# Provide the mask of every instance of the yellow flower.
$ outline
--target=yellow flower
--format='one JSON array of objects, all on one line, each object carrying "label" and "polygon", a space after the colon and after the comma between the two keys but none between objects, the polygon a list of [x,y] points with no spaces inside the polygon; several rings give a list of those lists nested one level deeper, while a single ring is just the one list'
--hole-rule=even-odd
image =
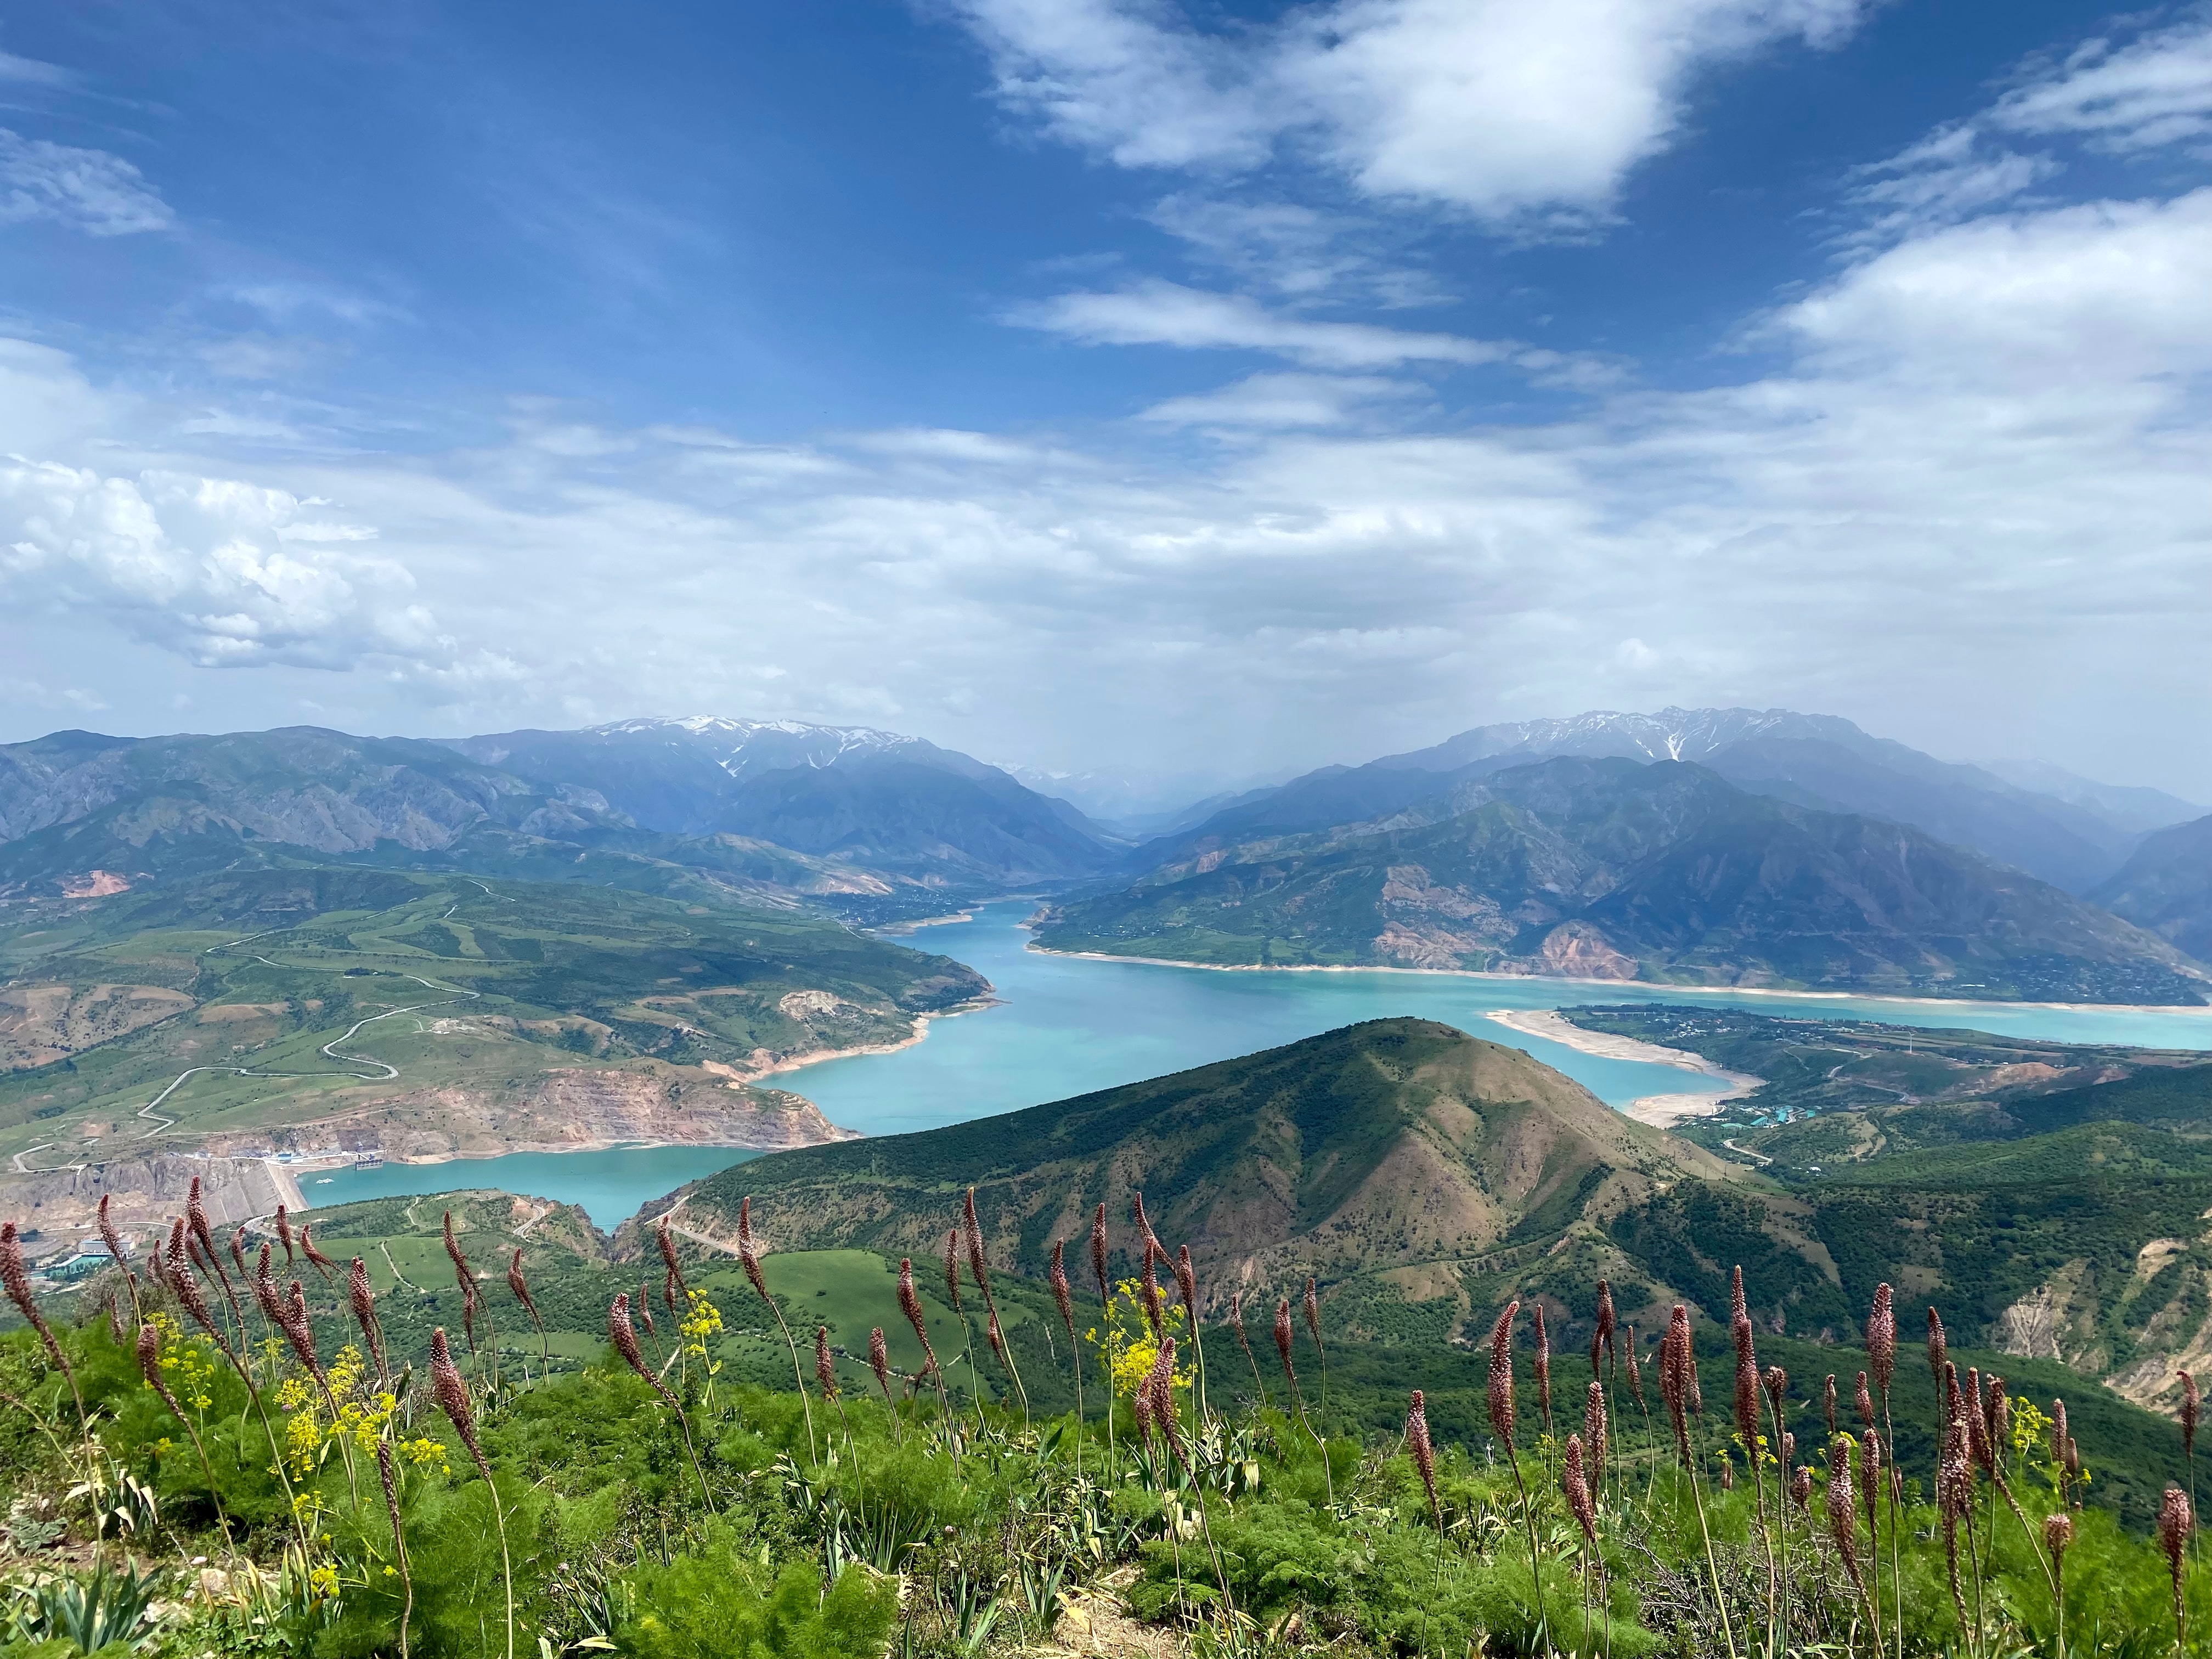
[{"label": "yellow flower", "polygon": [[[1115,1393],[1132,1398],[1157,1361],[1159,1351],[1144,1313],[1140,1287],[1135,1279],[1119,1282],[1107,1306],[1106,1333],[1103,1340],[1095,1328],[1086,1337],[1103,1354]],[[1179,1353],[1189,1351],[1182,1340],[1187,1316],[1179,1303],[1164,1308],[1163,1320],[1164,1334],[1176,1340]],[[1176,1389],[1193,1387],[1195,1370],[1177,1370],[1173,1382]]]}]

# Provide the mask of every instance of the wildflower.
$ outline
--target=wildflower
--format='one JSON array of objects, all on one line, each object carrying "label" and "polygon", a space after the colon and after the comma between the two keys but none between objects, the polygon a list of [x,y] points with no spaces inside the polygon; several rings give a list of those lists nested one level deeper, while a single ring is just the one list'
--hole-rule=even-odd
[{"label": "wildflower", "polygon": [[1048,1277],[1048,1283],[1073,1347],[1075,1340],[1071,1287],[1065,1271],[1063,1243],[1056,1239],[1054,1243]]},{"label": "wildflower", "polygon": [[650,1310],[649,1297],[647,1292],[647,1281],[641,1279],[637,1297],[632,1305],[635,1316],[643,1321],[647,1335],[657,1340],[657,1327]]},{"label": "wildflower", "polygon": [[352,1258],[349,1276],[349,1298],[351,1310],[365,1337],[380,1375],[390,1374],[374,1305],[374,1297],[365,1264],[361,1257]]},{"label": "wildflower", "polygon": [[626,1292],[618,1294],[611,1307],[608,1323],[610,1339],[624,1361],[671,1407],[680,1410],[675,1399],[646,1361],[632,1321],[630,1296]]},{"label": "wildflower", "polygon": [[1535,1350],[1534,1367],[1545,1435],[1548,1437],[1553,1432],[1553,1422],[1550,1378],[1550,1353],[1545,1312],[1541,1300],[1532,1304]]},{"label": "wildflower", "polygon": [[1832,1373],[1826,1375],[1824,1383],[1823,1402],[1826,1428],[1829,1437],[1832,1439],[1837,1431],[1838,1394],[1835,1375]]},{"label": "wildflower", "polygon": [[1146,1211],[1141,1191],[1133,1192],[1133,1218],[1146,1255],[1164,1259],[1166,1253],[1153,1231]]},{"label": "wildflower", "polygon": [[1840,1435],[1830,1443],[1826,1505],[1831,1535],[1852,1583],[1863,1600],[1866,1595],[1857,1551],[1850,1439]]},{"label": "wildflower", "polygon": [[1942,1382],[1948,1350],[1945,1331],[1937,1310],[1931,1305],[1928,1310],[1927,1352],[1931,1376],[1941,1388]]},{"label": "wildflower", "polygon": [[2073,1541],[2074,1524],[2070,1516],[2062,1511],[2047,1516],[2044,1523],[2044,1534],[2045,1545],[2055,1564],[2062,1561],[2064,1553]]},{"label": "wildflower", "polygon": [[891,1391],[890,1359],[887,1341],[882,1328],[877,1326],[871,1330],[868,1353],[868,1362],[888,1404],[896,1407]]},{"label": "wildflower", "polygon": [[2179,1420],[2184,1437],[2185,1455],[2193,1457],[2194,1441],[2200,1420],[2201,1401],[2198,1387],[2190,1370],[2184,1370],[2177,1372],[2182,1389]]},{"label": "wildflower", "polygon": [[1510,1454],[1514,1445],[1516,1421],[1515,1386],[1511,1342],[1513,1324],[1521,1304],[1516,1300],[1509,1304],[1494,1324],[1491,1340],[1487,1387],[1488,1413],[1494,1435]]},{"label": "wildflower", "polygon": [[16,1224],[12,1220],[0,1224],[0,1285],[3,1285],[8,1297],[39,1334],[46,1351],[76,1393],[77,1386],[72,1369],[33,1298],[29,1287]]},{"label": "wildflower", "polygon": [[1155,1262],[1158,1258],[1149,1247],[1144,1255],[1139,1281],[1144,1309],[1156,1342],[1161,1339],[1164,1328],[1164,1313],[1162,1299],[1155,1273]]},{"label": "wildflower", "polygon": [[[186,1218],[191,1238],[200,1245],[204,1254],[213,1262],[216,1251],[204,1198],[201,1178],[195,1175],[191,1181],[187,1196]],[[215,1270],[220,1274],[219,1264]]]},{"label": "wildflower", "polygon": [[1609,1427],[1603,1389],[1599,1382],[1594,1379],[1588,1387],[1583,1428],[1583,1436],[1590,1456],[1593,1471],[1601,1480],[1607,1461],[1609,1440]]},{"label": "wildflower", "polygon": [[303,1224],[300,1231],[301,1251],[319,1273],[325,1283],[331,1282],[337,1272],[337,1264],[319,1249],[312,1239],[312,1224]]},{"label": "wildflower", "polygon": [[1993,1477],[2002,1481],[2000,1464],[2005,1445],[2011,1439],[2011,1409],[2003,1377],[1991,1372],[1984,1381],[1983,1409],[1985,1436],[1990,1453],[1990,1468]]},{"label": "wildflower", "polygon": [[1869,1429],[1861,1438],[1860,1474],[1863,1502],[1866,1510],[1871,1540],[1877,1522],[1876,1499],[1881,1488],[1881,1474],[1884,1449],[1878,1431]]},{"label": "wildflower", "polygon": [[817,1382],[825,1400],[834,1401],[837,1395],[835,1368],[830,1349],[827,1325],[818,1325],[816,1335],[815,1353],[815,1371]]},{"label": "wildflower", "polygon": [[171,1413],[181,1420],[185,1415],[161,1374],[161,1334],[151,1323],[140,1326],[136,1346],[136,1354],[142,1374],[148,1387],[156,1393]]},{"label": "wildflower", "polygon": [[1886,1395],[1890,1389],[1895,1365],[1897,1340],[1897,1327],[1893,1289],[1887,1282],[1877,1285],[1865,1331],[1865,1346],[1875,1384]]},{"label": "wildflower", "polygon": [[278,1235],[286,1253],[288,1267],[294,1265],[295,1261],[295,1245],[289,1222],[287,1205],[280,1200],[276,1212],[276,1223]]},{"label": "wildflower", "polygon": [[2185,1551],[2196,1526],[2189,1497],[2177,1487],[2166,1486],[2156,1524],[2160,1546],[2168,1559],[2172,1581],[2178,1646],[2185,1646]]},{"label": "wildflower", "polygon": [[488,1485],[492,1476],[477,1435],[470,1394],[452,1358],[445,1330],[442,1327],[434,1328],[431,1338],[430,1365],[433,1398],[451,1421]]},{"label": "wildflower", "polygon": [[1602,1345],[1607,1358],[1613,1358],[1617,1322],[1615,1305],[1608,1279],[1601,1279],[1598,1281],[1596,1322],[1593,1338],[1592,1366],[1595,1372],[1599,1344]]},{"label": "wildflower", "polygon": [[1668,1332],[1662,1340],[1660,1358],[1659,1389],[1665,1401],[1677,1441],[1678,1452],[1686,1467],[1692,1462],[1686,1414],[1696,1373],[1686,1304],[1677,1304],[1674,1307]]},{"label": "wildflower", "polygon": [[1001,1363],[1011,1370],[1011,1364],[998,1316],[994,1308],[988,1310],[986,1335],[990,1348]]},{"label": "wildflower", "polygon": [[1289,1298],[1285,1297],[1279,1299],[1274,1322],[1273,1336],[1283,1370],[1295,1394],[1297,1385],[1292,1358],[1293,1330]]},{"label": "wildflower", "polygon": [[1412,1392],[1405,1432],[1407,1448],[1422,1480],[1433,1512],[1440,1513],[1435,1474],[1436,1462],[1434,1449],[1425,1417],[1425,1397],[1423,1390],[1416,1389]]},{"label": "wildflower", "polygon": [[969,1187],[964,1196],[963,1225],[970,1273],[976,1285],[988,1297],[986,1255],[983,1237],[975,1204],[974,1188]]},{"label": "wildflower", "polygon": [[1802,1513],[1809,1516],[1809,1506],[1812,1482],[1810,1466],[1799,1466],[1791,1477],[1790,1491],[1792,1500]]},{"label": "wildflower", "polygon": [[957,1255],[961,1240],[958,1229],[948,1229],[944,1261],[945,1276],[949,1304],[957,1315],[964,1312],[960,1290]]},{"label": "wildflower", "polygon": [[1567,1441],[1563,1467],[1562,1485],[1569,1509],[1582,1528],[1587,1547],[1595,1546],[1595,1510],[1589,1483],[1584,1470],[1584,1445],[1579,1434],[1571,1434]]},{"label": "wildflower", "polygon": [[[773,1304],[762,1267],[760,1254],[753,1237],[750,1220],[750,1196],[745,1196],[741,1201],[738,1222],[738,1254],[746,1277],[763,1301]],[[910,1289],[910,1273],[908,1279]]]},{"label": "wildflower", "polygon": [[[678,1335],[685,1352],[704,1359],[708,1357],[708,1339],[719,1335],[725,1328],[718,1308],[703,1291],[686,1287],[686,1308],[678,1326]],[[709,1376],[720,1370],[718,1364],[708,1366]]]},{"label": "wildflower", "polygon": [[173,1222],[167,1249],[167,1265],[168,1286],[196,1322],[214,1339],[227,1355],[231,1355],[228,1340],[214,1320],[197,1282],[193,1279],[187,1264],[186,1224],[181,1218]]},{"label": "wildflower", "polygon": [[1759,1374],[1754,1352],[1753,1328],[1747,1315],[1738,1313],[1732,1321],[1732,1334],[1736,1357],[1734,1386],[1734,1413],[1739,1436],[1749,1454],[1755,1456],[1760,1424],[1759,1401]]},{"label": "wildflower", "polygon": [[1246,1353],[1249,1362],[1253,1358],[1242,1311],[1241,1290],[1232,1292],[1229,1312],[1229,1322],[1242,1350]]},{"label": "wildflower", "polygon": [[128,1264],[125,1249],[118,1231],[112,1222],[109,1212],[110,1194],[102,1194],[97,1210],[97,1227],[112,1258],[122,1270],[126,1284],[133,1286],[132,1299],[136,1308],[135,1278]]},{"label": "wildflower", "polygon": [[1875,1420],[1875,1410],[1873,1400],[1868,1384],[1868,1374],[1862,1370],[1857,1374],[1855,1394],[1854,1406],[1861,1419],[1863,1427],[1871,1430]]},{"label": "wildflower", "polygon": [[1641,1370],[1638,1358],[1636,1337],[1634,1327],[1626,1327],[1627,1351],[1626,1369],[1632,1392],[1638,1405],[1640,1410],[1648,1410],[1643,1388]]},{"label": "wildflower", "polygon": [[1318,1352],[1322,1352],[1325,1371],[1325,1353],[1320,1322],[1320,1305],[1316,1279],[1308,1277],[1304,1295],[1303,1310],[1304,1319]]},{"label": "wildflower", "polygon": [[535,1324],[543,1331],[543,1323],[526,1279],[522,1270],[523,1253],[522,1247],[517,1246],[513,1249],[510,1262],[507,1271],[507,1279],[512,1292],[531,1315]]},{"label": "wildflower", "polygon": [[1091,1261],[1098,1286],[1103,1305],[1110,1299],[1106,1207],[1102,1201],[1096,1207],[1090,1238]]},{"label": "wildflower", "polygon": [[1153,1365],[1139,1394],[1150,1398],[1152,1412],[1178,1462],[1182,1460],[1178,1419],[1173,1400],[1175,1340],[1171,1335],[1163,1337]]},{"label": "wildflower", "polygon": [[1194,1268],[1188,1244],[1179,1246],[1174,1272],[1183,1305],[1195,1329],[1197,1316],[1195,1304],[1196,1291]]},{"label": "wildflower", "polygon": [[283,1301],[272,1270],[270,1245],[264,1240],[261,1244],[256,1269],[252,1279],[252,1291],[260,1310],[270,1323],[281,1330],[285,1316]]},{"label": "wildflower", "polygon": [[1960,1407],[1962,1420],[1966,1425],[1967,1450],[1975,1466],[1986,1472],[1993,1473],[1995,1468],[1994,1452],[1987,1431],[1984,1396],[1978,1369],[1970,1369],[1966,1381],[1964,1397]]},{"label": "wildflower", "polygon": [[671,1310],[674,1311],[674,1292],[682,1291],[689,1302],[690,1288],[683,1275],[672,1234],[669,1213],[665,1212],[656,1220],[656,1240],[665,1267],[664,1298]]},{"label": "wildflower", "polygon": [[289,1303],[284,1305],[281,1329],[302,1366],[329,1392],[329,1384],[317,1356],[302,1288],[296,1279],[290,1285]]},{"label": "wildflower", "polygon": [[2066,1450],[2070,1440],[2066,1407],[2063,1400],[2054,1400],[2051,1431],[2051,1455],[2052,1462],[2062,1463],[2065,1461]]},{"label": "wildflower", "polygon": [[938,1372],[938,1363],[929,1340],[924,1313],[914,1280],[910,1259],[901,1259],[897,1292],[899,1305],[915,1333],[926,1360],[921,1376],[925,1378]]},{"label": "wildflower", "polygon": [[246,1273],[243,1254],[246,1231],[245,1225],[240,1223],[229,1239],[228,1247],[233,1261],[243,1279]]}]

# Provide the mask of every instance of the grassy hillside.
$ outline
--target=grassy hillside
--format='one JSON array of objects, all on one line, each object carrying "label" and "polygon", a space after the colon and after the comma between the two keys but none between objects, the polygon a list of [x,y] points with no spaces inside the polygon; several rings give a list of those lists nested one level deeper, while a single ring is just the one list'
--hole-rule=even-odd
[{"label": "grassy hillside", "polygon": [[917,1255],[939,1249],[954,1194],[972,1185],[993,1246],[1012,1261],[1038,1263],[1055,1237],[1081,1243],[1101,1201],[1119,1226],[1139,1190],[1161,1232],[1188,1243],[1212,1285],[1261,1285],[1431,1267],[1554,1237],[1578,1219],[1609,1213],[1693,1170],[1717,1175],[1723,1167],[1703,1153],[1624,1119],[1575,1084],[1521,1053],[1428,1021],[1393,1018],[1366,1023],[1242,1059],[964,1125],[763,1158],[699,1183],[684,1200],[685,1212],[728,1233],[741,1196],[751,1195],[759,1225],[788,1248],[856,1244]]},{"label": "grassy hillside", "polygon": [[1254,965],[1381,964],[1651,981],[2189,1005],[2204,1001],[2205,975],[2166,943],[2057,889],[1899,824],[1747,794],[1699,766],[1561,758],[1507,770],[1395,816],[1316,835],[1249,841],[1163,868],[1123,890],[1073,900],[1052,910],[1037,935],[1045,948]]},{"label": "grassy hillside", "polygon": [[573,885],[342,869],[234,872],[108,897],[15,909],[0,932],[0,1042],[13,1068],[0,1075],[0,1157],[40,1146],[27,1169],[146,1155],[162,1147],[380,1146],[390,1155],[434,1155],[617,1139],[700,1140],[761,1146],[801,1144],[828,1133],[811,1106],[742,1081],[793,1055],[907,1040],[918,1019],[987,993],[981,977],[951,960],[868,938],[816,915]]}]

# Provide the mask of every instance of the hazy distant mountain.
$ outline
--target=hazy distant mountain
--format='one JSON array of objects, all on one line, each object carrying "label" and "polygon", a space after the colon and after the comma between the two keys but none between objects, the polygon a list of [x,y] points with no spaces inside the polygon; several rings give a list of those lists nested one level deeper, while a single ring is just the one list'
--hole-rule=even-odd
[{"label": "hazy distant mountain", "polygon": [[653,871],[690,869],[764,892],[893,896],[896,887],[974,892],[1096,870],[1110,853],[1074,809],[1038,795],[969,757],[890,733],[728,721],[635,721],[584,732],[523,732],[447,743],[363,738],[306,726],[256,733],[129,739],[72,731],[0,749],[0,887],[47,890],[95,881],[94,871],[127,880],[321,858],[651,886]]},{"label": "hazy distant mountain", "polygon": [[2202,1001],[2205,981],[2171,945],[2056,888],[1894,823],[1807,807],[1744,792],[1704,766],[1559,757],[1457,782],[1450,791],[1363,826],[1208,848],[1117,892],[1069,902],[1051,913],[1038,938],[1046,947],[1219,963],[1382,964],[1711,984],[1787,985],[1971,996],[2167,1003]]},{"label": "hazy distant mountain", "polygon": [[2119,827],[2108,813],[2017,786],[1978,768],[1942,762],[1904,744],[1869,736],[1846,719],[1777,710],[1667,708],[1655,714],[1594,712],[1567,719],[1504,723],[1474,728],[1430,748],[1390,756],[1357,768],[1328,767],[1240,803],[1143,851],[1143,863],[1164,862],[1255,836],[1316,830],[1377,817],[1510,767],[1553,756],[1695,761],[1748,791],[1826,810],[1862,813],[1917,828],[2078,893],[2110,877],[2131,851],[2137,832]]},{"label": "hazy distant mountain", "polygon": [[2144,834],[2204,816],[2208,808],[2155,788],[2102,783],[2047,763],[2016,759],[1985,762],[1986,769],[2016,787],[2055,798],[2098,816],[2124,834]]},{"label": "hazy distant mountain", "polygon": [[2164,829],[2146,837],[2125,866],[2092,896],[2112,912],[2157,934],[2201,961],[2212,962],[2212,816]]},{"label": "hazy distant mountain", "polygon": [[458,751],[535,782],[587,786],[646,829],[684,836],[732,834],[768,841],[803,852],[939,880],[990,884],[1064,878],[1098,870],[1111,854],[1099,830],[1075,807],[1024,787],[999,769],[920,739],[875,730],[698,717],[681,720],[632,720],[574,732],[524,731],[447,741]]},{"label": "hazy distant mountain", "polygon": [[346,857],[386,846],[412,853],[447,848],[475,825],[491,823],[528,836],[562,835],[621,823],[602,799],[576,789],[539,790],[426,743],[368,738],[307,726],[263,732],[130,739],[71,731],[0,749],[0,885],[93,872],[179,873],[264,861],[271,848]]}]

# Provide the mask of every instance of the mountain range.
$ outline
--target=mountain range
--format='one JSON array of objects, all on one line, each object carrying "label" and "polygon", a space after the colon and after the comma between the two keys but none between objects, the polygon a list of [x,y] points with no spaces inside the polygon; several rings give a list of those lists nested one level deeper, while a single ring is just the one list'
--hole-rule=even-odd
[{"label": "mountain range", "polygon": [[[2137,1000],[2180,996],[2195,969],[2180,953],[2212,953],[2212,883],[2187,801],[2014,762],[1995,770],[1942,762],[1832,717],[1772,710],[1668,710],[1477,726],[1433,746],[1100,823],[1036,782],[1131,808],[1147,798],[1126,775],[1015,773],[921,739],[877,729],[706,717],[629,720],[577,731],[525,730],[444,739],[363,738],[313,727],[134,739],[69,731],[0,749],[0,898],[107,892],[216,871],[347,863],[672,893],[700,878],[752,902],[825,908],[857,921],[908,919],[1006,893],[1083,894],[1055,915],[1059,944],[1228,962],[1360,962]],[[1535,787],[1495,781],[1555,759],[1611,765],[1607,814],[1651,819],[1641,841],[1613,826],[1571,856],[1553,842],[1595,831],[1592,773],[1568,817],[1511,854],[1492,810],[1475,845],[1448,823]],[[1657,781],[1689,765],[1707,782]]]},{"label": "mountain range", "polygon": [[576,732],[522,732],[447,741],[364,738],[307,726],[252,733],[129,739],[71,731],[0,749],[0,890],[33,893],[271,862],[362,860],[557,878],[565,865],[626,863],[622,884],[648,884],[653,870],[700,869],[763,891],[894,900],[903,892],[922,903],[1085,873],[1103,866],[1116,848],[1078,812],[960,753],[886,732],[779,723],[695,720],[628,721]]},{"label": "mountain range", "polygon": [[1800,987],[1966,997],[2163,1003],[2201,1003],[2209,975],[2165,941],[2053,886],[1890,820],[1808,807],[1742,790],[1699,764],[1561,757],[1485,774],[1363,824],[1208,848],[1116,890],[1064,901],[1043,916],[1037,942],[1047,948],[1244,965],[1385,965],[1704,984]]},{"label": "mountain range", "polygon": [[1983,768],[1942,762],[1895,741],[1872,737],[1841,717],[1743,709],[1668,709],[1651,714],[1605,713],[1474,727],[1426,749],[1384,757],[1358,767],[1326,767],[1272,789],[1254,791],[1199,823],[1138,849],[1127,867],[1142,870],[1260,836],[1316,830],[1379,817],[1509,768],[1559,756],[1698,763],[1744,790],[1826,811],[1857,813],[1908,825],[2081,895],[2113,876],[2147,831],[2201,815],[2203,809],[2155,790],[2112,789],[2057,770],[2012,763],[2016,775],[2038,775],[2054,788],[2029,788]]}]

